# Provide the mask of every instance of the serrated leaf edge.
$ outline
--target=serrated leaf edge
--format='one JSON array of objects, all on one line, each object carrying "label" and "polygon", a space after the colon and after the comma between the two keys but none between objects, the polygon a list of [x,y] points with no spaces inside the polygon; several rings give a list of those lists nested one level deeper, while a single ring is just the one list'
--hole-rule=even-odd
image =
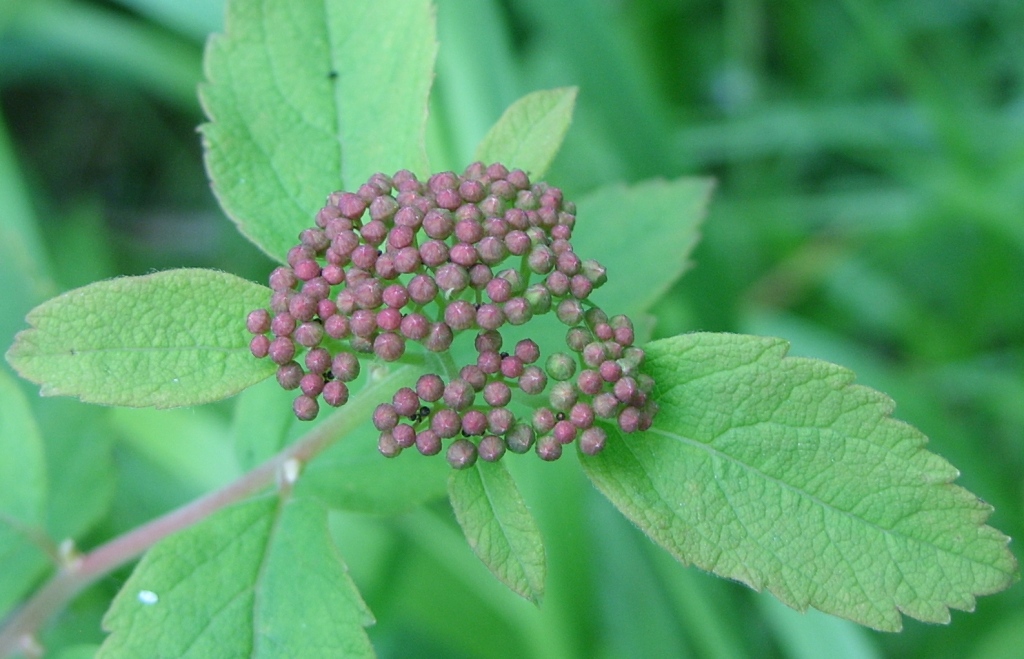
[{"label": "serrated leaf edge", "polygon": [[[452,506],[468,544],[474,553],[495,577],[515,593],[539,606],[544,596],[544,578],[546,571],[546,560],[543,544],[541,544],[541,572],[539,584],[529,577],[533,572],[514,550],[508,553],[520,567],[523,574],[526,587],[525,591],[506,581],[490,563],[478,552],[477,536],[471,537],[466,527],[459,506],[452,500]],[[482,473],[479,463],[470,470],[480,484],[481,491],[487,498],[489,511],[495,511],[493,494],[487,484],[487,479]],[[516,503],[520,505],[524,513],[532,520],[533,518],[520,494],[513,478],[499,462],[493,464],[503,470],[517,496]],[[495,513],[494,518],[508,547],[512,549],[513,543],[508,540],[510,536],[506,529],[506,523]],[[456,478],[465,477],[454,471],[449,478],[449,495],[453,500],[452,491]]]},{"label": "serrated leaf edge", "polygon": [[[895,401],[884,393],[867,386],[854,384],[855,373],[845,367],[820,359],[787,356],[790,348],[789,341],[771,337],[751,337],[764,340],[764,350],[749,363],[756,363],[767,353],[776,353],[779,361],[828,365],[842,384],[833,387],[837,391],[851,389],[869,396],[869,403],[880,408],[879,423],[894,424],[905,430],[904,437],[917,439],[916,451],[931,454],[926,448],[928,437],[915,427],[891,416],[896,407]],[[855,518],[859,522],[888,533],[892,532],[865,519],[839,509],[802,490],[768,475],[753,467],[698,441],[658,428],[656,418],[655,426],[646,432],[684,443],[759,474],[766,481],[778,484],[824,508]],[[982,501],[968,490],[954,483],[960,473],[950,465],[948,478],[922,483],[929,486],[944,486],[952,488],[962,497],[969,497],[978,501],[976,512],[979,517],[975,530],[1003,541],[1004,547],[1008,547],[1011,538],[985,523],[993,511],[993,507]],[[805,611],[810,606],[817,608],[812,595],[799,601],[787,596],[756,570],[746,569],[746,576],[735,574],[721,575],[741,582],[759,592],[766,589],[784,603],[799,611]],[[1006,557],[1010,560],[1007,569],[1001,570],[1006,576],[1002,583],[965,594],[966,607],[944,602],[939,604],[947,610],[944,619],[936,622],[949,622],[949,609],[973,611],[977,597],[1001,591],[1020,578],[1016,558],[1007,548]],[[684,565],[693,565],[717,574],[715,562],[700,562],[648,535]],[[901,617],[896,614],[893,627],[880,627],[863,620],[858,620],[848,612],[821,610],[882,631],[900,632],[903,625]],[[620,438],[636,464],[640,465],[633,442],[642,442],[644,433],[637,433],[628,440]],[[883,618],[891,618],[890,612],[894,609],[910,617],[917,617],[895,601],[889,601],[885,610],[878,609]],[[673,499],[662,496],[645,468],[643,476],[651,485],[650,491],[658,492],[659,502],[666,503]],[[599,490],[603,490],[587,468],[587,456],[581,455],[581,463],[587,475]],[[620,512],[639,525],[638,521],[616,501],[608,497]],[[912,538],[917,543],[933,547],[936,551],[949,552],[925,541]],[[986,570],[1000,571],[1000,567],[981,563]],[[656,398],[665,394],[656,384],[655,391]],[[690,334],[660,340],[670,341]]]}]

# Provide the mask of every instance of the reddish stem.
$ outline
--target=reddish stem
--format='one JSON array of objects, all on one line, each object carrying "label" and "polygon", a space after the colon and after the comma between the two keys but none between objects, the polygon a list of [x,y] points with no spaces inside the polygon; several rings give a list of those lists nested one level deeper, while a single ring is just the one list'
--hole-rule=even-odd
[{"label": "reddish stem", "polygon": [[20,652],[30,655],[42,651],[34,636],[47,620],[83,589],[114,570],[134,559],[154,544],[176,532],[194,525],[220,509],[249,497],[275,483],[286,463],[297,461],[301,466],[369,419],[378,401],[388,399],[399,387],[409,385],[422,370],[412,365],[405,365],[371,383],[344,408],[334,413],[301,439],[223,488],[206,495],[109,541],[87,553],[68,562],[16,612],[9,617],[0,631],[0,657],[8,657]]}]

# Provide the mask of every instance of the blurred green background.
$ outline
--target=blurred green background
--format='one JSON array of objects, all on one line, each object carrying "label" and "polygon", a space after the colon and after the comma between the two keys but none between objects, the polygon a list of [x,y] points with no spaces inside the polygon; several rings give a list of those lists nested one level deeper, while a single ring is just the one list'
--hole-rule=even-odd
[{"label": "blurred green background", "polygon": [[[548,178],[576,196],[609,182],[710,174],[719,181],[691,270],[653,310],[659,337],[696,329],[777,335],[793,341],[793,353],[824,358],[854,368],[860,381],[895,397],[898,417],[919,427],[963,474],[959,482],[997,507],[990,523],[1015,538],[1024,532],[1024,6],[1015,0],[842,0],[837,2],[629,0],[438,0],[440,51],[429,134],[433,168],[462,168],[485,131],[511,101],[532,89],[579,85],[577,119]],[[240,237],[218,208],[207,186],[196,127],[203,119],[195,94],[205,37],[222,26],[222,3],[215,0],[0,0],[0,344],[9,345],[27,310],[50,295],[101,278],[185,266],[216,267],[263,282],[271,263]],[[879,634],[824,615],[794,613],[768,597],[674,564],[596,494],[567,460],[553,470],[516,474],[549,542],[549,593],[540,613],[501,588],[468,552],[443,503],[389,520],[338,514],[338,541],[379,623],[370,632],[382,656],[497,657],[1021,657],[1024,646],[1024,589],[982,598],[974,614],[955,613],[947,628],[909,622],[901,635]],[[54,537],[75,537],[86,548],[236,476],[238,468],[230,443],[231,403],[162,413],[104,409],[39,398],[27,383],[43,429],[53,486],[46,523]],[[125,575],[120,572],[87,591],[46,633],[53,656],[85,650],[102,639],[98,620]]]}]

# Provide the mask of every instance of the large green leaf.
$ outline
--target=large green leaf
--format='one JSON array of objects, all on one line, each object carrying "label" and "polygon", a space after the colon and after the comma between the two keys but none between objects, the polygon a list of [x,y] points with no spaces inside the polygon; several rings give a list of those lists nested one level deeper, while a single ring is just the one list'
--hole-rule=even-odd
[{"label": "large green leaf", "polygon": [[267,360],[255,360],[249,351],[245,320],[247,312],[266,305],[270,290],[227,273],[197,269],[183,269],[99,282],[67,292],[36,307],[26,317],[32,328],[19,333],[6,359],[25,378],[42,385],[42,395],[74,395],[86,402],[115,405],[169,407],[199,404],[225,398],[273,374],[275,366]]},{"label": "large green leaf", "polygon": [[47,536],[43,532],[46,494],[46,472],[42,439],[28,403],[14,380],[0,369],[0,559],[5,575],[0,581],[0,616],[6,613],[34,582],[50,562],[38,542]]},{"label": "large green leaf", "polygon": [[692,334],[650,343],[647,369],[657,382],[656,392],[661,409],[650,432],[624,437],[612,432],[605,452],[580,461],[595,484],[622,512],[680,560],[770,592],[795,609],[814,607],[884,631],[901,629],[901,613],[929,622],[948,622],[950,608],[972,610],[976,596],[1007,588],[1017,569],[1004,535],[984,524],[992,508],[952,482],[959,473],[942,458],[925,450],[926,438],[914,428],[890,417],[894,403],[881,393],[852,383],[852,372],[824,361],[785,357],[787,343],[778,339],[737,335]]},{"label": "large green leaf", "polygon": [[310,499],[295,499],[284,502],[268,496],[225,509],[199,524],[161,542],[148,552],[119,593],[103,621],[110,633],[97,656],[103,659],[137,657],[281,657],[374,656],[363,627],[374,621],[352,582],[328,532],[326,509]]},{"label": "large green leaf", "polygon": [[475,159],[487,163],[500,162],[509,167],[524,169],[535,180],[541,179],[560,148],[571,121],[577,93],[576,87],[570,87],[532,92],[513,103],[490,130],[477,147]]},{"label": "large green leaf", "polygon": [[427,104],[437,46],[433,12],[428,0],[383,0],[369,3],[358,0],[267,0],[260,2],[241,0],[228,3],[226,33],[210,39],[205,59],[207,83],[201,87],[201,101],[211,122],[203,127],[207,169],[220,204],[244,234],[274,258],[282,259],[332,191],[357,187],[376,171],[391,173],[402,168],[428,174],[424,143]]},{"label": "large green leaf", "polygon": [[526,505],[512,477],[502,463],[478,462],[473,468],[451,472],[448,483],[449,498],[456,516],[472,549],[494,575],[520,596],[539,604],[543,596],[546,564],[543,542],[538,526]]}]

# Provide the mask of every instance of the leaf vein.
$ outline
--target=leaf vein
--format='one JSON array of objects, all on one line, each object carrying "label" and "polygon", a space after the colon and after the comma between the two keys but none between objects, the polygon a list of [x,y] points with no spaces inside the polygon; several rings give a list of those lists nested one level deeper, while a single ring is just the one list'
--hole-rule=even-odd
[{"label": "leaf vein", "polygon": [[262,598],[259,590],[256,586],[262,582],[268,568],[268,559],[270,555],[270,549],[280,525],[280,521],[283,513],[284,500],[278,497],[270,527],[268,531],[253,586],[252,619],[251,657],[258,657],[261,637],[258,633],[258,623],[262,606]]},{"label": "leaf vein", "polygon": [[524,562],[520,557],[518,552],[514,550],[511,540],[511,536],[506,529],[506,525],[496,506],[491,492],[486,479],[478,467],[478,478],[480,478],[483,492],[487,500],[488,505],[494,513],[494,518],[503,537],[507,550],[507,556],[510,557],[519,568],[520,575],[526,582],[527,586],[532,594],[535,590],[528,576],[529,572]]},{"label": "leaf vein", "polygon": [[991,567],[968,556],[957,555],[924,539],[906,535],[894,529],[887,529],[866,518],[841,509],[809,492],[768,474],[755,467],[708,444],[657,428],[651,428],[648,432],[661,435],[667,438],[675,440],[706,452],[713,457],[719,457],[740,467],[758,476],[782,489],[788,490],[808,500],[824,509],[831,510],[856,522],[860,522],[886,537],[891,536],[912,543],[917,543],[931,548],[937,552],[955,557],[983,567]]},{"label": "leaf vein", "polygon": [[[714,572],[717,567],[722,552],[717,541],[704,533],[698,526],[688,526],[685,531],[698,533],[701,537],[710,547],[714,547],[716,552],[715,556],[709,558],[708,569]],[[661,489],[657,486],[656,481],[650,477],[645,469],[643,469],[644,477],[647,481],[651,490],[657,492],[662,502],[672,499],[661,492]],[[632,456],[635,462],[642,467],[643,463],[639,457],[631,442],[623,442],[624,447]],[[685,557],[681,554],[677,554],[678,558],[687,563],[691,562],[690,558]],[[679,517],[673,513],[673,517]]]}]

